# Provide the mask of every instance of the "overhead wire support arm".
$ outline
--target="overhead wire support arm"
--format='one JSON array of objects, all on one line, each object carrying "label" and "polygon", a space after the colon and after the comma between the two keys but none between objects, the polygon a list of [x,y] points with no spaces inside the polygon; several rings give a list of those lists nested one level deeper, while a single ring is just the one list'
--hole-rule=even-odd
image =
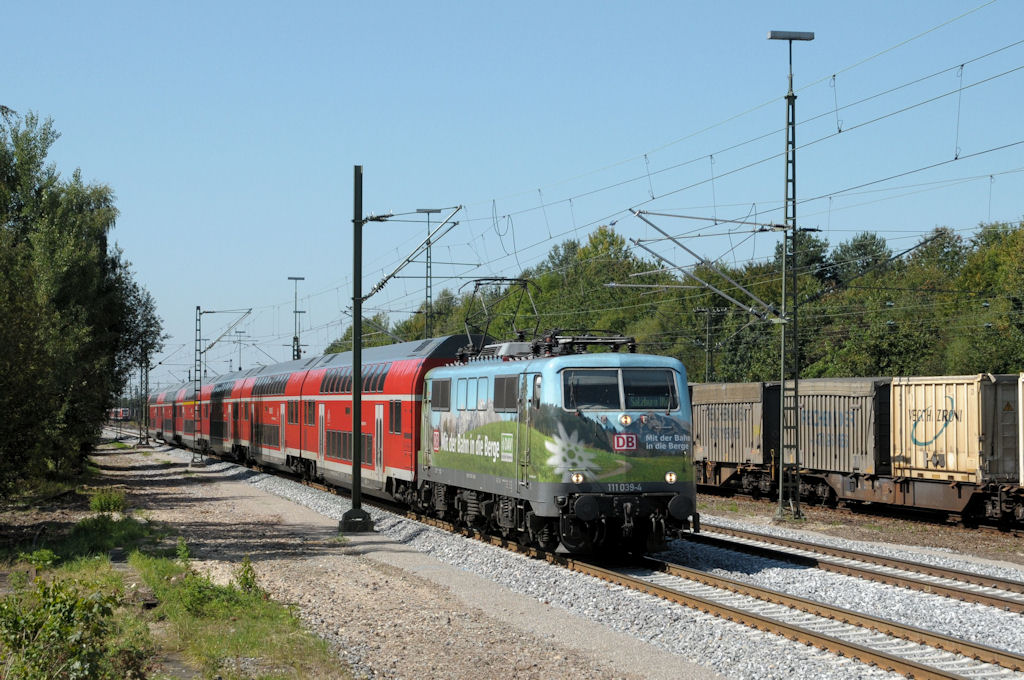
[{"label": "overhead wire support arm", "polygon": [[715,223],[716,224],[734,224],[758,227],[762,230],[773,229],[782,226],[777,224],[756,222],[745,220],[741,220],[683,215],[646,211],[635,211],[637,217],[641,213],[645,215],[695,220],[701,220]]},{"label": "overhead wire support arm", "polygon": [[[361,300],[365,301],[377,293],[404,268],[415,260],[418,255],[425,250],[426,246],[444,236],[453,228],[459,224],[458,222],[450,222],[451,218],[464,207],[460,205],[455,207],[452,211],[400,264],[394,270],[375,285]],[[368,218],[364,221],[385,221],[390,215],[377,218]],[[443,234],[437,235],[444,228]]]},{"label": "overhead wire support arm", "polygon": [[[235,321],[219,336],[204,349],[204,353],[210,350],[215,344],[221,340],[251,314],[253,308],[249,308]],[[215,313],[219,313],[238,312],[243,310],[225,310],[224,312],[210,311],[203,311],[202,314]]]},{"label": "overhead wire support arm", "polygon": [[784,317],[778,314],[773,306],[763,301],[742,285],[716,266],[713,262],[705,258],[683,244],[645,217],[643,211],[635,210],[633,214],[660,233],[667,239],[694,257],[702,264],[721,276],[756,303],[755,305],[744,303],[690,272],[670,261],[646,246],[639,239],[630,239],[634,244],[652,254],[660,261],[670,265],[691,278],[695,279],[704,286],[733,303],[745,311],[763,320],[769,319],[778,323],[785,323]]}]

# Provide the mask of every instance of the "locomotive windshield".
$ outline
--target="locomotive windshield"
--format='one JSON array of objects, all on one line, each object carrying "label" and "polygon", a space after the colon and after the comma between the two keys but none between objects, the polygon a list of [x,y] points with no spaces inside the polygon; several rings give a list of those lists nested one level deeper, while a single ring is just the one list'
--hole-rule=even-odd
[{"label": "locomotive windshield", "polygon": [[567,410],[672,410],[679,408],[674,372],[667,369],[569,369],[562,372],[563,390],[563,407]]}]

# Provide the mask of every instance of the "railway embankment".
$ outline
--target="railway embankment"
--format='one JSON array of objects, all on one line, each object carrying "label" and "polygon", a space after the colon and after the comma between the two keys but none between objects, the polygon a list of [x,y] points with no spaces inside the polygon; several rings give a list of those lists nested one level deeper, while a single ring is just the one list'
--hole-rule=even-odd
[{"label": "railway embankment", "polygon": [[[182,537],[189,550],[191,566],[220,586],[231,582],[248,556],[260,587],[275,601],[294,607],[305,627],[329,643],[343,666],[355,677],[390,678],[444,677],[449,678],[646,678],[713,677],[717,674],[628,635],[577,617],[542,600],[523,595],[423,553],[385,533],[339,536],[337,519],[264,491],[254,479],[261,474],[211,459],[205,465],[189,466],[189,457],[160,446],[153,449],[103,449],[94,459],[102,474],[96,482],[123,490],[131,513]],[[61,507],[58,502],[46,510],[26,511],[24,532],[32,533],[29,523],[58,531],[90,513],[87,507]],[[153,677],[191,677],[188,659],[178,654],[153,669]],[[224,676],[261,668],[259,659],[225,659]]]}]

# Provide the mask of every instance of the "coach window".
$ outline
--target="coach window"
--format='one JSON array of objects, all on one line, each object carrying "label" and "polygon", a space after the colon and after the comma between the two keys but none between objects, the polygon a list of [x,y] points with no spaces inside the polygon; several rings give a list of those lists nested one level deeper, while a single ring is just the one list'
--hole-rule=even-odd
[{"label": "coach window", "polygon": [[518,377],[514,375],[509,376],[496,376],[494,380],[494,391],[493,398],[494,410],[498,412],[517,412],[518,390]]},{"label": "coach window", "polygon": [[402,402],[399,400],[393,400],[389,402],[389,432],[393,434],[400,434],[402,431]]},{"label": "coach window", "polygon": [[467,379],[467,394],[465,406],[466,410],[476,410],[478,402],[477,395],[478,380],[473,378]]},{"label": "coach window", "polygon": [[534,378],[532,401],[533,408],[538,409],[540,408],[541,398],[542,375],[535,375]]},{"label": "coach window", "polygon": [[450,408],[450,399],[451,383],[450,379],[444,379],[442,380],[432,380],[430,384],[430,405],[432,410],[437,411],[448,411]]},{"label": "coach window", "polygon": [[466,409],[467,397],[467,379],[461,377],[457,382],[457,393],[456,410],[463,411]]},{"label": "coach window", "polygon": [[315,426],[315,411],[316,401],[305,401],[305,424],[308,426]]}]

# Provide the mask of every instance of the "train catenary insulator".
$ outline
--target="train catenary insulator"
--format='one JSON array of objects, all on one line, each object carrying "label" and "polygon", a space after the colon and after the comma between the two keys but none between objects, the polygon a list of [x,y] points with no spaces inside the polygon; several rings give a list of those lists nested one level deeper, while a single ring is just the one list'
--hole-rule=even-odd
[{"label": "train catenary insulator", "polygon": [[[362,493],[400,501],[423,511],[476,528],[488,528],[539,547],[573,552],[622,549],[637,551],[655,549],[670,534],[699,529],[691,445],[691,418],[685,368],[675,359],[637,354],[568,354],[539,357],[522,351],[529,343],[486,344],[478,337],[468,339],[473,347],[485,347],[481,356],[463,362],[467,337],[451,336],[363,350],[362,393],[364,424],[360,434]],[[288,470],[307,479],[345,488],[351,484],[353,459],[351,352],[299,360],[222,376],[199,387],[187,383],[151,394],[151,435],[181,445],[269,468]]]}]

